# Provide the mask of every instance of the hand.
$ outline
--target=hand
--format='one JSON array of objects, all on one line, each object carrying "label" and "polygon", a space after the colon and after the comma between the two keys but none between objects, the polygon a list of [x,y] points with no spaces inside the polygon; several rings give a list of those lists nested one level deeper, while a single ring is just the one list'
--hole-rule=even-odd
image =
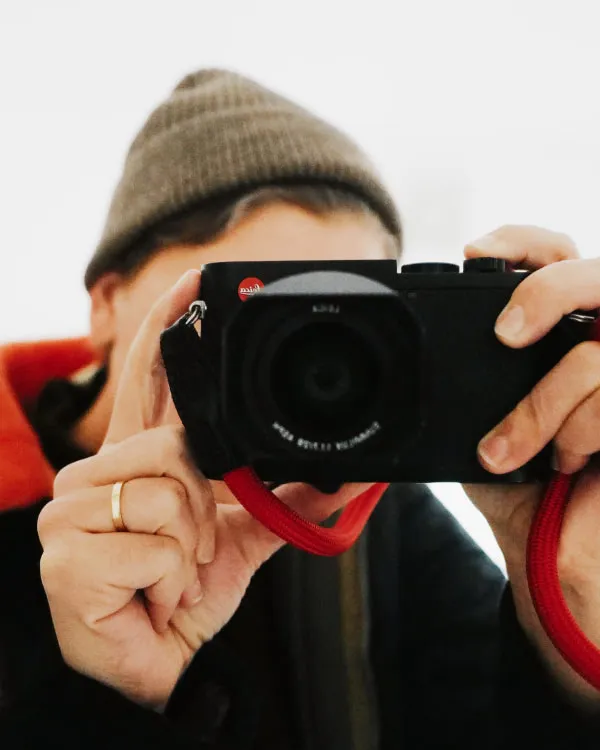
[{"label": "hand", "polygon": [[[566,512],[559,553],[559,573],[568,604],[588,637],[600,645],[600,547],[598,543],[598,528],[600,524],[600,473],[588,461],[600,448],[600,342],[590,341],[577,345],[479,445],[480,462],[492,473],[502,474],[520,467],[553,440],[557,466],[565,473],[582,472],[574,488]],[[517,348],[528,346],[541,338],[565,315],[576,309],[591,310],[600,306],[600,259],[581,260],[573,243],[567,236],[534,227],[504,227],[465,247],[467,257],[501,257],[521,267],[536,271],[519,285],[497,322],[496,334],[505,345]],[[530,600],[525,571],[526,543],[534,512],[546,489],[538,486],[494,486],[468,485],[464,490],[490,523],[505,557],[519,618],[561,683],[575,697],[600,702],[600,695],[576,675],[557,653],[542,630]]]},{"label": "hand", "polygon": [[[183,431],[172,403],[160,358],[159,333],[184,313],[197,292],[200,274],[191,271],[155,305],[142,327],[130,351],[119,386],[107,437],[98,455],[70,465],[56,476],[53,500],[41,512],[38,529],[43,548],[41,572],[60,648],[67,665],[115,688],[133,700],[159,709],[164,707],[181,674],[198,650],[226,624],[237,608],[255,571],[283,544],[236,503],[218,503],[219,483],[208,482],[194,465],[186,450]],[[364,489],[362,485],[347,485],[334,495],[323,495],[310,486],[295,484],[278,489],[279,496],[299,512],[316,521],[324,519]],[[117,481],[123,481],[121,509],[127,532],[115,532],[111,510],[111,488]]]}]

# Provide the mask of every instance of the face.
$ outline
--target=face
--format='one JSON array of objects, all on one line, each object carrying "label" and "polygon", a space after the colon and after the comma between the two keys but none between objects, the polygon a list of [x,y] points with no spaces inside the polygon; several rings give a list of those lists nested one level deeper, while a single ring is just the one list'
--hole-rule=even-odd
[{"label": "face", "polygon": [[381,259],[389,256],[389,249],[382,231],[376,221],[363,216],[346,213],[328,217],[318,217],[299,208],[284,204],[273,204],[254,212],[236,227],[213,243],[194,248],[175,247],[156,254],[133,278],[126,280],[116,274],[108,274],[98,281],[91,291],[92,309],[92,340],[100,351],[110,347],[109,373],[112,386],[118,381],[126,355],[139,327],[156,300],[190,268],[199,268],[202,264],[216,261],[317,260]]}]

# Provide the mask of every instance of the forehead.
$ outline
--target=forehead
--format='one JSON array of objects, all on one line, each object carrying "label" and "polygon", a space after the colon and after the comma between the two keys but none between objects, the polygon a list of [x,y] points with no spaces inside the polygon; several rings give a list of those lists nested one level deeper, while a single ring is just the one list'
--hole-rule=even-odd
[{"label": "forehead", "polygon": [[231,261],[296,260],[372,260],[397,257],[393,241],[374,217],[361,214],[342,213],[321,217],[294,206],[283,204],[276,204],[255,210],[235,227],[214,241],[200,246],[174,246],[157,253],[127,282],[130,293],[134,295],[136,304],[143,298],[151,301],[158,297],[188,269],[199,268],[205,263]]},{"label": "forehead", "polygon": [[[180,249],[193,257],[196,266],[215,261],[253,260],[376,259],[394,256],[393,241],[374,217],[346,212],[323,216],[317,216],[297,207],[284,204],[274,204],[256,210],[237,225],[215,241],[196,248]],[[161,254],[166,262],[171,253]]]}]

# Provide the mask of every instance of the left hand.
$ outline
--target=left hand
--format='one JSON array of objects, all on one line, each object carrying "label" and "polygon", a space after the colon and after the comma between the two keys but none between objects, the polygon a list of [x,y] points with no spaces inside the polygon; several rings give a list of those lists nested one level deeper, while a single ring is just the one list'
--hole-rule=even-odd
[{"label": "left hand", "polygon": [[[492,473],[503,474],[521,467],[553,440],[557,467],[565,473],[582,472],[573,489],[566,512],[559,550],[559,572],[568,605],[588,637],[600,646],[600,545],[597,540],[600,527],[600,472],[589,464],[590,457],[600,450],[600,342],[588,341],[576,346],[479,444],[480,462]],[[466,246],[465,257],[496,257],[506,259],[516,266],[536,271],[518,286],[496,324],[496,335],[507,346],[522,348],[539,340],[565,315],[577,309],[591,310],[600,307],[600,259],[582,260],[573,242],[567,236],[535,227],[508,225]],[[542,629],[530,599],[525,572],[526,543],[533,516],[545,490],[539,486],[467,485],[465,491],[490,524],[505,557],[519,619],[561,684],[575,697],[600,705],[600,694],[575,674],[550,643]]]}]

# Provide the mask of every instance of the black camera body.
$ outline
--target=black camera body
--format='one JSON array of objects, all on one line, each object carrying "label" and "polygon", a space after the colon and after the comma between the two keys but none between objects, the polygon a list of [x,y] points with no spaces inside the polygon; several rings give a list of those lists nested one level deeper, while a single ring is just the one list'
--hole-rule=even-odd
[{"label": "black camera body", "polygon": [[238,262],[211,263],[203,267],[200,298],[194,309],[201,311],[201,334],[194,328],[191,313],[162,334],[161,348],[172,395],[185,428],[195,460],[208,478],[220,478],[226,471],[244,465],[252,466],[263,480],[277,483],[303,481],[325,489],[346,482],[414,482],[513,483],[546,480],[552,471],[549,446],[520,470],[501,476],[489,474],[477,461],[477,442],[508,413],[571,348],[591,335],[585,316],[566,316],[538,343],[517,351],[502,344],[494,333],[495,322],[516,287],[527,274],[508,270],[504,261],[486,258],[465,261],[462,270],[452,263],[405,264],[399,272],[394,260]]}]

